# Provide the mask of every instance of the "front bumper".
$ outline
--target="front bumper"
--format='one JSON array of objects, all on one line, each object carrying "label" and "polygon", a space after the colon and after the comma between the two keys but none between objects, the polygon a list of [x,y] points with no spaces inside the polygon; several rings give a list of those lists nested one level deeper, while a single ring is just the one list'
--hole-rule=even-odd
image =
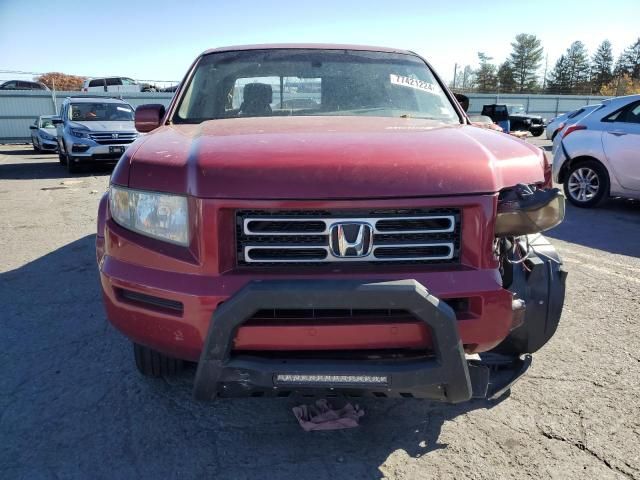
[{"label": "front bumper", "polygon": [[73,139],[71,142],[67,141],[67,151],[72,158],[78,161],[97,161],[101,160],[108,161],[117,161],[131,144],[132,143],[124,144],[101,145],[90,140],[80,139]]},{"label": "front bumper", "polygon": [[[413,280],[373,283],[354,281],[328,281],[324,280],[294,281],[252,281],[217,309],[211,321],[206,341],[200,357],[193,392],[197,399],[210,400],[219,395],[230,396],[270,393],[279,396],[290,391],[311,391],[324,390],[369,392],[377,396],[393,396],[426,398],[454,403],[465,401],[473,397],[493,397],[501,395],[530,365],[530,356],[519,363],[515,374],[499,386],[491,383],[489,366],[467,361],[458,332],[456,316],[448,305],[429,293],[424,286]],[[308,308],[321,309],[370,309],[401,308],[410,312],[431,330],[434,348],[412,358],[361,360],[342,359],[273,358],[234,354],[232,347],[238,328],[261,308],[292,309]]]}]

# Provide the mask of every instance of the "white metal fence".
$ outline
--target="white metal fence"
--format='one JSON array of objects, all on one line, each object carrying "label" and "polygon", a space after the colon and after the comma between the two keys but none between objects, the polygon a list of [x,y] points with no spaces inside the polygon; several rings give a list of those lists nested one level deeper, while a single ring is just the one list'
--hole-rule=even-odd
[{"label": "white metal fence", "polygon": [[[0,91],[0,143],[21,143],[30,141],[30,132],[29,127],[39,115],[54,115],[58,112],[62,102],[67,97],[89,95],[78,92],[21,91],[20,91]],[[173,93],[153,92],[122,92],[122,98],[134,107],[147,103],[160,103],[167,106],[172,98]],[[115,95],[108,93],[99,93],[91,96],[98,96],[109,97]]]},{"label": "white metal fence", "polygon": [[[30,141],[30,132],[29,127],[39,115],[55,115],[65,97],[83,94],[76,92],[55,92],[37,91],[0,91],[0,143],[21,143]],[[549,119],[559,114],[573,110],[585,105],[597,103],[608,97],[594,96],[559,95],[493,94],[483,94],[473,93],[467,95],[470,100],[469,114],[480,114],[483,105],[496,103],[521,104],[529,113],[538,114]],[[134,107],[147,103],[160,103],[168,105],[172,97],[173,93],[149,92],[123,92],[122,98]],[[108,93],[98,93],[97,96],[113,96]]]},{"label": "white metal fence", "polygon": [[549,120],[559,114],[571,111],[579,108],[585,105],[596,104],[609,97],[599,96],[575,95],[539,95],[517,94],[488,94],[472,93],[466,95],[470,98],[469,114],[480,114],[484,104],[522,104],[528,113],[541,115]]}]

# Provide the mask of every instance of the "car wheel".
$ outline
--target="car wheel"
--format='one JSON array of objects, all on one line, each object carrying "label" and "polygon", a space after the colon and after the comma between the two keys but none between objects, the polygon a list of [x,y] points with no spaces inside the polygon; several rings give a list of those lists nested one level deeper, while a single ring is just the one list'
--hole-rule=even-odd
[{"label": "car wheel", "polygon": [[64,152],[63,144],[62,146],[59,142],[58,144],[58,151],[59,161],[60,165],[66,165],[67,163],[67,156]]},{"label": "car wheel", "polygon": [[572,204],[578,207],[587,208],[596,206],[608,197],[609,187],[609,179],[605,168],[598,161],[589,160],[571,166],[566,176],[564,183],[564,191],[567,198]]},{"label": "car wheel", "polygon": [[138,370],[142,375],[152,377],[173,376],[177,374],[183,369],[184,361],[167,356],[149,348],[136,343],[133,343],[135,363]]},{"label": "car wheel", "polygon": [[542,129],[534,129],[530,130],[530,132],[534,137],[538,137],[541,136],[544,130]]},{"label": "car wheel", "polygon": [[32,139],[33,148],[36,153],[37,153],[41,152],[41,150],[37,143],[38,142],[34,139]]},{"label": "car wheel", "polygon": [[67,160],[66,161],[67,170],[70,174],[77,173],[79,170],[80,165],[76,162],[74,162],[73,158],[70,156],[66,156]]}]

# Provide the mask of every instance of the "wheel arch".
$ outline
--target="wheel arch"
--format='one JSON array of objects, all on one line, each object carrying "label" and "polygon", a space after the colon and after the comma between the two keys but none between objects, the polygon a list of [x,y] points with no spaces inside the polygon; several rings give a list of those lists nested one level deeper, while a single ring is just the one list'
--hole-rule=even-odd
[{"label": "wheel arch", "polygon": [[567,175],[569,171],[573,166],[590,161],[598,163],[602,167],[604,171],[607,176],[609,186],[611,181],[611,176],[606,165],[598,159],[592,156],[584,155],[569,159],[563,164],[560,169],[558,176],[558,183],[564,183]]}]

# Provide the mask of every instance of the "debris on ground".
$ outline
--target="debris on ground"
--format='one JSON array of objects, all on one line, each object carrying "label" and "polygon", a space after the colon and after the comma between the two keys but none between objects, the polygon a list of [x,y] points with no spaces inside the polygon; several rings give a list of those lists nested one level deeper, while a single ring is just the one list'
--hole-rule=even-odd
[{"label": "debris on ground", "polygon": [[354,407],[350,402],[340,409],[336,409],[325,399],[318,399],[315,404],[307,405],[301,405],[293,408],[293,412],[302,428],[306,431],[321,430],[334,430],[358,427],[359,418],[364,415],[364,411],[357,405]]}]

